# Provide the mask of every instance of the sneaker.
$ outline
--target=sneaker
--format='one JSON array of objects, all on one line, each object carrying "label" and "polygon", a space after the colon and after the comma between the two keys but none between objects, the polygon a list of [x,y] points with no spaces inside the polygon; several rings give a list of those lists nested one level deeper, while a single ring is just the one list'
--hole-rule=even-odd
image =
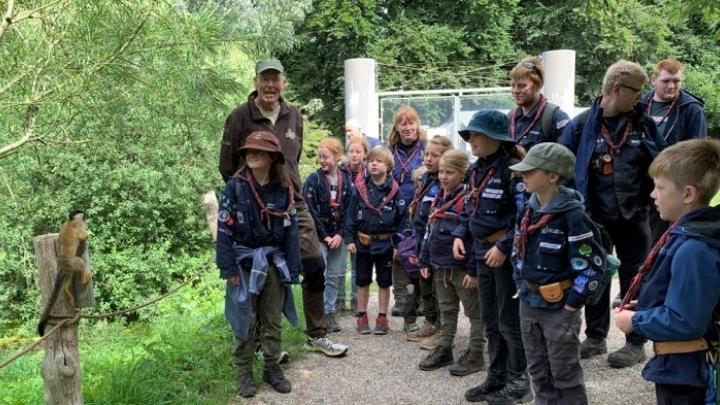
[{"label": "sneaker", "polygon": [[341,329],[337,322],[336,322],[334,314],[330,313],[326,313],[324,316],[324,321],[328,332],[337,332],[341,331]]},{"label": "sneaker", "polygon": [[504,384],[496,384],[487,380],[480,385],[470,389],[465,392],[465,399],[470,402],[484,402],[488,395],[501,390],[504,386]]},{"label": "sneaker", "polygon": [[420,370],[426,371],[430,371],[438,369],[448,365],[452,364],[454,360],[453,357],[452,348],[445,346],[438,347],[423,360],[419,365]]},{"label": "sneaker", "polygon": [[468,350],[460,357],[456,363],[449,367],[449,373],[454,376],[465,376],[485,369],[485,361],[482,352],[472,352]]},{"label": "sneaker", "polygon": [[433,335],[437,333],[437,329],[435,325],[429,321],[425,320],[422,325],[417,331],[408,333],[407,338],[408,341],[413,341],[418,342],[423,340],[423,339]]},{"label": "sneaker", "polygon": [[376,325],[373,331],[373,334],[378,335],[386,335],[389,331],[388,320],[386,316],[378,316],[376,319]]},{"label": "sneaker", "polygon": [[371,330],[369,326],[369,322],[367,314],[363,314],[362,316],[358,316],[357,319],[357,331],[361,334],[370,334]]},{"label": "sneaker", "polygon": [[421,341],[420,349],[427,350],[431,351],[436,349],[439,345],[439,336],[440,335],[437,334],[430,336]]},{"label": "sneaker", "polygon": [[333,340],[326,336],[313,339],[308,338],[306,341],[304,346],[306,350],[312,351],[316,351],[321,352],[327,356],[332,357],[338,357],[342,356],[347,353],[348,347],[345,345],[333,342]]},{"label": "sneaker", "polygon": [[486,400],[489,405],[512,405],[532,401],[534,398],[532,391],[530,388],[529,384],[508,384],[501,389],[487,395]]},{"label": "sneaker", "polygon": [[605,339],[596,339],[588,337],[581,343],[580,348],[580,355],[581,359],[588,359],[601,354],[607,353],[607,347]]},{"label": "sneaker", "polygon": [[237,381],[237,391],[240,396],[244,398],[247,398],[255,396],[257,391],[256,387],[254,383],[252,374],[251,370],[241,371],[238,376]]},{"label": "sneaker", "polygon": [[405,319],[403,322],[403,332],[408,333],[416,333],[419,329],[419,328],[416,322],[409,322]]},{"label": "sneaker", "polygon": [[280,393],[290,393],[292,389],[290,381],[286,379],[282,371],[278,365],[273,365],[264,369],[262,379],[273,387],[274,390]]},{"label": "sneaker", "polygon": [[289,359],[289,353],[285,351],[282,351],[279,356],[278,359],[277,364],[280,365],[288,363]]},{"label": "sneaker", "polygon": [[403,308],[404,304],[399,303],[396,301],[391,310],[391,315],[397,317],[403,316]]},{"label": "sneaker", "polygon": [[643,344],[635,344],[627,342],[622,348],[608,355],[608,362],[611,367],[616,368],[623,368],[635,365],[645,360],[646,357]]}]

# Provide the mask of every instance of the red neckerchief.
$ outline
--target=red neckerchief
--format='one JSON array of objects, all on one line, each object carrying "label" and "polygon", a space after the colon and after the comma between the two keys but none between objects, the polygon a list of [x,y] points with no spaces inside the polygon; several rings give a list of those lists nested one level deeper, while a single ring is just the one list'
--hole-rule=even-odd
[{"label": "red neckerchief", "polygon": [[623,135],[622,138],[618,144],[612,143],[612,137],[604,123],[601,123],[600,132],[603,138],[604,138],[610,149],[610,152],[616,155],[620,154],[622,148],[627,141],[629,134],[632,130],[632,116],[628,115],[623,131]]},{"label": "red neckerchief", "polygon": [[[517,142],[519,142],[527,136],[529,132],[535,125],[542,115],[543,112],[547,103],[547,98],[541,95],[541,98],[538,104],[536,112],[532,122],[519,137],[516,137],[516,130],[515,119],[516,111],[522,107],[515,108],[511,111],[510,122],[510,134],[513,139]],[[548,134],[542,134],[546,136]]]},{"label": "red neckerchief", "polygon": [[372,206],[370,202],[369,203],[369,198],[366,184],[365,183],[365,177],[359,173],[355,180],[356,189],[361,198],[365,204],[367,208],[374,212],[378,215],[381,215],[381,208],[394,198],[397,193],[398,189],[398,183],[392,178],[392,184],[390,192],[385,196],[381,202],[378,207]]},{"label": "red neckerchief", "polygon": [[[441,219],[446,218],[447,210],[451,207],[455,205],[465,197],[464,193],[462,191],[465,185],[461,184],[456,187],[456,189],[448,195],[455,197],[450,198],[439,208],[435,208],[438,201],[445,197],[445,193],[444,188],[440,191],[434,200],[431,206],[429,218],[429,222],[431,223],[435,222],[436,218]],[[460,212],[456,212],[455,214],[460,216]]]},{"label": "red neckerchief", "polygon": [[356,170],[352,168],[354,167],[349,162],[347,167],[351,175],[350,177],[353,179],[360,173],[364,172],[365,170],[365,164],[362,162],[360,162],[357,167]]},{"label": "red neckerchief", "polygon": [[421,145],[420,139],[416,140],[416,144],[406,156],[405,161],[402,161],[399,151],[398,152],[399,146],[395,144],[394,153],[394,159],[400,162],[400,172],[404,175],[408,175],[409,171],[407,168],[412,160],[419,149]]},{"label": "red neckerchief", "polygon": [[421,200],[427,193],[432,186],[437,180],[432,178],[429,176],[423,184],[421,188],[415,195],[411,203],[409,204],[408,209],[409,217],[412,218],[417,207]]},{"label": "red neckerchief", "polygon": [[480,194],[484,191],[493,175],[495,174],[495,167],[492,167],[486,171],[485,175],[478,186],[476,187],[475,183],[475,178],[477,170],[473,170],[471,176],[469,183],[472,188],[470,193],[470,197],[472,201],[472,210],[471,215],[475,215],[479,207]]},{"label": "red neckerchief", "polygon": [[[680,96],[679,92],[678,95],[671,103],[662,117],[660,121],[656,123],[656,126],[660,126],[666,120],[667,120],[673,109],[677,101],[680,97]],[[650,98],[646,111],[650,116],[652,112],[652,103],[654,102],[653,97],[650,97]]]},{"label": "red neckerchief", "polygon": [[637,274],[633,279],[627,293],[626,293],[620,306],[621,311],[635,298],[646,276],[649,274],[653,267],[655,261],[659,252],[667,243],[670,237],[671,231],[675,228],[677,221],[668,228],[652,249],[639,269]]},{"label": "red neckerchief", "polygon": [[527,206],[520,225],[520,232],[517,239],[518,256],[524,257],[527,244],[527,237],[534,234],[547,225],[552,218],[554,214],[547,213],[542,215],[538,221],[534,224],[531,223],[533,212],[531,208]]},{"label": "red neckerchief", "polygon": [[250,169],[248,169],[239,177],[248,183],[256,203],[260,209],[261,219],[265,219],[268,231],[272,229],[272,217],[289,219],[290,213],[294,208],[295,205],[294,192],[292,185],[288,185],[288,200],[287,209],[283,211],[268,208],[258,194],[254,184],[255,180]]}]

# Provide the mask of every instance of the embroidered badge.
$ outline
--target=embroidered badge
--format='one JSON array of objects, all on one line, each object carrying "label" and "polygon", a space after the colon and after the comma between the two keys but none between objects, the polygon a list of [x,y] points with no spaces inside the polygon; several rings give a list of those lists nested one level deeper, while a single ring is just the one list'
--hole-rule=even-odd
[{"label": "embroidered badge", "polygon": [[404,206],[405,204],[405,200],[401,200],[403,199],[399,200],[398,201],[398,205],[400,206]]},{"label": "embroidered badge", "polygon": [[591,231],[584,234],[578,235],[569,235],[568,237],[568,241],[570,242],[574,242],[585,239],[590,238],[593,236],[593,232]]},{"label": "embroidered badge", "polygon": [[[236,216],[238,221],[238,223],[243,224],[245,223],[244,216],[245,215],[241,212],[237,212]],[[229,225],[232,220],[233,219],[231,219],[229,219],[228,222]]]},{"label": "embroidered badge", "polygon": [[556,125],[556,129],[561,129],[565,127],[569,122],[571,120],[567,119],[566,119],[559,121]]},{"label": "embroidered badge", "polygon": [[540,242],[539,247],[543,248],[543,247],[548,249],[557,250],[561,249],[562,245],[561,244],[557,244],[545,242]]},{"label": "embroidered badge", "polygon": [[597,255],[593,257],[593,261],[596,266],[602,266],[603,262],[603,260],[599,255],[598,257]]},{"label": "embroidered badge", "polygon": [[524,192],[526,191],[526,187],[524,183],[523,182],[519,182],[516,186],[516,191],[519,192]]},{"label": "embroidered badge", "polygon": [[296,137],[296,135],[292,129],[287,129],[289,130],[285,133],[285,137],[291,139],[295,139]]},{"label": "embroidered badge", "polygon": [[586,259],[574,257],[572,258],[571,259],[571,265],[574,270],[579,271],[583,270],[587,268],[589,264]]},{"label": "embroidered badge", "polygon": [[590,256],[592,252],[592,248],[588,245],[582,245],[578,250],[581,255],[587,257],[589,257]]},{"label": "embroidered badge", "polygon": [[225,210],[222,210],[218,212],[218,220],[221,222],[227,222],[227,221],[230,217],[229,212]]},{"label": "embroidered badge", "polygon": [[588,285],[588,290],[590,291],[594,291],[597,289],[598,285],[599,284],[597,280],[592,280]]}]

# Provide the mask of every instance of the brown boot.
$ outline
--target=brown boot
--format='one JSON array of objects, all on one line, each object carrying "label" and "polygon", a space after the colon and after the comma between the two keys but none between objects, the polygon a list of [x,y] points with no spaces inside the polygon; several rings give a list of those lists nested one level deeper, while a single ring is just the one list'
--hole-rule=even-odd
[{"label": "brown boot", "polygon": [[419,342],[430,336],[431,336],[437,333],[437,329],[434,324],[425,320],[419,330],[412,332],[408,333],[406,338],[408,342],[409,341]]},{"label": "brown boot", "polygon": [[435,334],[428,337],[421,341],[421,343],[420,348],[424,350],[429,350],[431,351],[436,349],[439,345],[439,334]]}]

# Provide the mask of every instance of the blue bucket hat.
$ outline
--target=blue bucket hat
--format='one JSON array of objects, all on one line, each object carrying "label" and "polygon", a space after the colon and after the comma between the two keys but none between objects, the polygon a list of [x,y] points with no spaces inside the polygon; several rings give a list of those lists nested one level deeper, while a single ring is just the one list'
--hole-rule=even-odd
[{"label": "blue bucket hat", "polygon": [[490,138],[498,141],[516,143],[508,134],[509,121],[506,115],[499,111],[488,109],[481,109],[473,115],[468,125],[459,132],[460,136],[467,142],[470,137],[470,132],[480,133]]}]

